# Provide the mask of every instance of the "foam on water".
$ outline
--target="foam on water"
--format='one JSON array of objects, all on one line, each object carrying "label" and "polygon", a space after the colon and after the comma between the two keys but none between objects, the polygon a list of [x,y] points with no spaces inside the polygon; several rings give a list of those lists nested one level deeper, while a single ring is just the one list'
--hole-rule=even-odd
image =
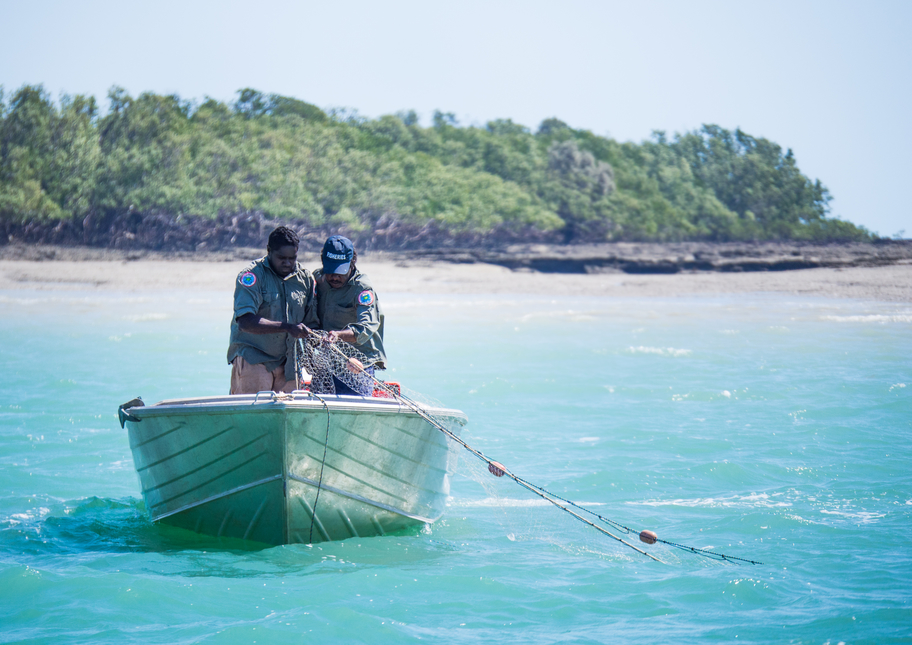
[{"label": "foam on water", "polygon": [[849,315],[843,316],[831,315],[823,316],[823,320],[830,320],[838,322],[863,323],[889,323],[893,322],[902,323],[912,323],[912,314],[894,314],[890,315],[878,314],[871,314],[869,315]]},{"label": "foam on water", "polygon": [[628,350],[631,353],[635,353],[654,354],[662,356],[672,356],[676,357],[681,356],[688,356],[693,352],[688,349],[664,348],[648,347],[640,346],[638,347],[629,347]]},{"label": "foam on water", "polygon": [[554,643],[659,639],[670,642],[904,642],[910,637],[911,559],[905,538],[912,528],[912,325],[908,305],[753,295],[661,300],[383,295],[392,378],[470,416],[463,438],[518,475],[634,530],[651,529],[669,541],[762,561],[762,566],[745,567],[701,559],[664,545],[642,546],[668,564],[655,564],[503,479],[490,478],[480,461],[462,457],[446,515],[436,525],[404,535],[267,549],[151,524],[140,495],[127,440],[116,419],[117,405],[139,394],[147,401],[226,392],[230,294],[170,293],[152,297],[68,290],[0,293],[0,642],[341,642]]}]

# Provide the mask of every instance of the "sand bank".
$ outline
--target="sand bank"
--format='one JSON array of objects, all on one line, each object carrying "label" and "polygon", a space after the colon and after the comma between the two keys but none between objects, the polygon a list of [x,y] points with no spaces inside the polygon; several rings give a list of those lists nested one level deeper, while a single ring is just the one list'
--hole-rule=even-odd
[{"label": "sand bank", "polygon": [[[366,255],[358,262],[380,293],[570,295],[628,297],[669,297],[700,294],[760,293],[771,292],[824,297],[865,299],[893,302],[912,302],[912,264],[902,263],[885,266],[737,272],[700,271],[671,274],[631,274],[620,272],[582,273],[547,273],[526,269],[515,270],[494,264],[420,260],[397,260],[385,255]],[[197,289],[206,291],[231,290],[237,273],[247,262],[235,257],[212,257],[205,260],[149,258],[129,259],[52,259],[43,261],[0,258],[0,289],[45,290],[103,290],[133,292]],[[319,261],[315,254],[304,254],[301,259],[305,266],[316,267]],[[251,260],[257,253],[251,250]]]}]

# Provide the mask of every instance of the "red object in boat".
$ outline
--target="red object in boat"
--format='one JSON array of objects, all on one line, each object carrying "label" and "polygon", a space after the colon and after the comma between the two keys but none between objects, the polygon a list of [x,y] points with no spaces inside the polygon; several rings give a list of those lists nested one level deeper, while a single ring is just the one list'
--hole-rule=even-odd
[{"label": "red object in boat", "polygon": [[[372,396],[376,398],[392,398],[391,394],[387,390],[380,387],[375,387]],[[396,395],[401,395],[401,388],[398,382],[387,381],[389,382],[381,382],[389,389],[394,391]]]}]

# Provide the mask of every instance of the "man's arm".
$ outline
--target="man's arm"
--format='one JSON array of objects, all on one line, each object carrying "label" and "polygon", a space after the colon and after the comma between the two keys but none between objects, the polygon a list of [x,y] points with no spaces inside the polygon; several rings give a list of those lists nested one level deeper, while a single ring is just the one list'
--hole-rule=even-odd
[{"label": "man's arm", "polygon": [[366,342],[380,328],[380,323],[378,307],[375,300],[369,305],[363,305],[359,304],[357,308],[357,320],[344,329],[336,331],[328,332],[327,336],[330,341],[340,340],[352,344],[357,344]]},{"label": "man's arm", "polygon": [[295,338],[307,338],[311,330],[304,323],[293,324],[270,320],[253,313],[246,313],[237,318],[238,326],[242,331],[253,334],[267,334],[286,333]]},{"label": "man's arm", "polygon": [[374,334],[380,329],[379,309],[374,292],[370,289],[362,292],[362,294],[370,292],[370,304],[357,303],[356,322],[348,325],[345,329],[333,332],[334,338],[353,344],[365,343]]},{"label": "man's arm", "polygon": [[347,328],[342,330],[326,332],[326,340],[329,342],[333,342],[336,340],[341,340],[348,343],[353,344],[357,341],[357,335],[350,329]]}]

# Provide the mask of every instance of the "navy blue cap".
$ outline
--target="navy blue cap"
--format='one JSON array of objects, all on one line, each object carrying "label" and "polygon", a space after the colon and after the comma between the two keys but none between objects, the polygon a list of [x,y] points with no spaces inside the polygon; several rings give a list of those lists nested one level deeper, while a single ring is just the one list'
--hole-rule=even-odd
[{"label": "navy blue cap", "polygon": [[337,235],[327,238],[321,255],[324,274],[347,274],[350,268],[350,264],[354,255],[354,250],[352,242],[347,238]]}]

